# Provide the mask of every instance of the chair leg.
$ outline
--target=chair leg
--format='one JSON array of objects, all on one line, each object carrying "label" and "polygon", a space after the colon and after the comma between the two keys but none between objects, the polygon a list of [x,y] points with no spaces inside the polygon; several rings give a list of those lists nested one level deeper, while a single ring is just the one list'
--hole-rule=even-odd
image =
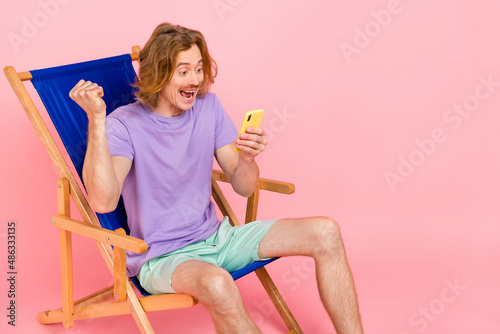
[{"label": "chair leg", "polygon": [[[70,232],[62,229],[59,230],[60,238],[60,251],[61,273],[62,302],[63,324],[66,329],[71,328],[74,324],[74,306],[73,283],[72,247],[72,238]],[[58,180],[57,185],[58,213],[70,217],[70,189],[68,180],[64,178]]]},{"label": "chair leg", "polygon": [[67,231],[60,229],[60,247],[61,269],[62,304],[63,322],[64,327],[67,329],[71,328],[74,324],[74,311],[73,282],[72,259],[72,250],[71,233]]},{"label": "chair leg", "polygon": [[268,273],[264,266],[255,271],[258,277],[275,306],[290,332],[289,333],[303,334],[303,332],[295,319]]},{"label": "chair leg", "polygon": [[[113,286],[103,289],[92,294],[79,300],[75,301],[73,307],[75,308],[74,312],[78,318],[81,316],[81,311],[92,305],[96,305],[113,297]],[[64,316],[63,307],[55,310],[50,310],[38,313],[38,319],[41,324],[48,324],[60,322],[64,322]],[[91,318],[88,313],[86,318]]]},{"label": "chair leg", "polygon": [[126,280],[127,299],[127,303],[129,307],[139,329],[142,334],[154,334],[154,331],[139,300],[134,291],[131,284],[130,280]]}]

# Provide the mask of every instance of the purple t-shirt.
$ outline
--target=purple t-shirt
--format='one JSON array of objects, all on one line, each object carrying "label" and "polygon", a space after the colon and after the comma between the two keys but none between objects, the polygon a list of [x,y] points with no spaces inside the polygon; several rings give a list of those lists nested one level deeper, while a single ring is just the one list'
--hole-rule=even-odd
[{"label": "purple t-shirt", "polygon": [[107,117],[107,138],[111,156],[123,156],[133,161],[130,171],[125,180],[122,192],[130,230],[130,235],[145,240],[149,249],[144,254],[127,253],[127,275],[132,276],[137,275],[142,265],[149,260],[187,245],[207,238],[214,233],[220,224],[211,197],[211,180],[214,151],[236,140],[238,132],[215,94],[209,93],[205,96],[196,98],[193,108],[176,117],[164,117],[154,112],[143,103],[137,102],[118,108]]}]

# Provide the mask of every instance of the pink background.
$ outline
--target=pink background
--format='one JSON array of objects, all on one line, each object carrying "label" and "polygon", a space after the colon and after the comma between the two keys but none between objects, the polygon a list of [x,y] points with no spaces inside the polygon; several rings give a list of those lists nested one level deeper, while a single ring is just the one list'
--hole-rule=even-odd
[{"label": "pink background", "polygon": [[[500,90],[499,5],[493,1],[459,1],[361,0],[348,2],[312,1],[122,1],[32,0],[4,3],[1,18],[1,66],[14,65],[18,72],[127,53],[132,45],[143,45],[158,22],[169,21],[203,31],[221,71],[213,88],[238,127],[246,110],[265,108],[264,125],[272,142],[259,159],[262,176],[294,182],[297,190],[293,196],[263,195],[258,219],[292,216],[330,215],[341,224],[349,261],[355,277],[366,333],[400,334],[417,333],[499,333],[500,268],[499,152]],[[56,210],[55,184],[58,175],[10,87],[2,75],[0,194],[0,258],[2,273],[0,288],[0,331],[4,333],[64,333],[62,325],[42,326],[36,320],[37,312],[60,307],[58,233],[47,220]],[[281,260],[267,267],[305,333],[325,333],[333,331],[319,300],[311,260],[299,257]],[[74,236],[75,298],[80,298],[113,282],[93,242]],[[187,333],[214,333],[209,313],[200,305],[192,309],[149,313],[156,332]],[[284,333],[285,328],[254,275],[238,281],[249,312],[265,333]],[[17,222],[17,327],[7,326],[7,262],[6,245],[7,221]],[[137,333],[132,316],[80,321],[67,333]],[[230,194],[241,215],[243,201]],[[392,184],[385,178],[391,174]]]}]

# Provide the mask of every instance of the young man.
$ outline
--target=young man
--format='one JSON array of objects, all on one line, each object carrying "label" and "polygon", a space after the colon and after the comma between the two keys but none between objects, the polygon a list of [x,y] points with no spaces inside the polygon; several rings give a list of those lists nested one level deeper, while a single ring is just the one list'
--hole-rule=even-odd
[{"label": "young man", "polygon": [[256,222],[232,228],[226,218],[221,222],[217,219],[211,196],[210,181],[214,156],[238,194],[247,197],[255,191],[260,173],[255,158],[266,148],[267,140],[262,128],[249,128],[239,139],[236,129],[215,95],[208,92],[217,72],[216,64],[210,56],[201,32],[166,23],[157,27],[141,52],[137,88],[137,102],[117,109],[107,117],[102,88],[95,83],[80,80],[69,94],[87,113],[89,121],[88,146],[83,169],[83,176],[91,206],[98,212],[108,212],[114,210],[121,194],[123,195],[131,235],[146,240],[148,251],[142,254],[129,253],[127,258],[128,276],[137,275],[144,288],[152,293],[178,292],[192,295],[209,309],[219,333],[259,333],[258,329],[245,311],[238,289],[228,272],[237,270],[256,260],[295,255],[311,256],[315,259],[319,291],[324,305],[338,333],[363,333],[353,279],[348,265],[338,225],[330,218],[322,217]]}]

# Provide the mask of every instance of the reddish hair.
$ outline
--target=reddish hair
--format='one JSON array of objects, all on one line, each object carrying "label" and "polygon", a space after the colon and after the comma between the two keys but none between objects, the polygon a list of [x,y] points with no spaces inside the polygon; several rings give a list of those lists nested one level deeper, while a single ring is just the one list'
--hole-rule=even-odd
[{"label": "reddish hair", "polygon": [[194,44],[199,48],[202,58],[203,73],[204,77],[199,90],[197,96],[204,96],[209,92],[212,85],[217,74],[217,66],[214,60],[210,56],[206,42],[202,34],[198,31],[186,28],[181,26],[168,23],[162,23],[156,27],[151,36],[139,54],[139,60],[140,64],[138,76],[135,85],[138,89],[136,96],[138,100],[153,108],[157,107],[159,94],[162,89],[168,84],[173,75],[176,64],[178,54],[183,51],[188,51]]}]

